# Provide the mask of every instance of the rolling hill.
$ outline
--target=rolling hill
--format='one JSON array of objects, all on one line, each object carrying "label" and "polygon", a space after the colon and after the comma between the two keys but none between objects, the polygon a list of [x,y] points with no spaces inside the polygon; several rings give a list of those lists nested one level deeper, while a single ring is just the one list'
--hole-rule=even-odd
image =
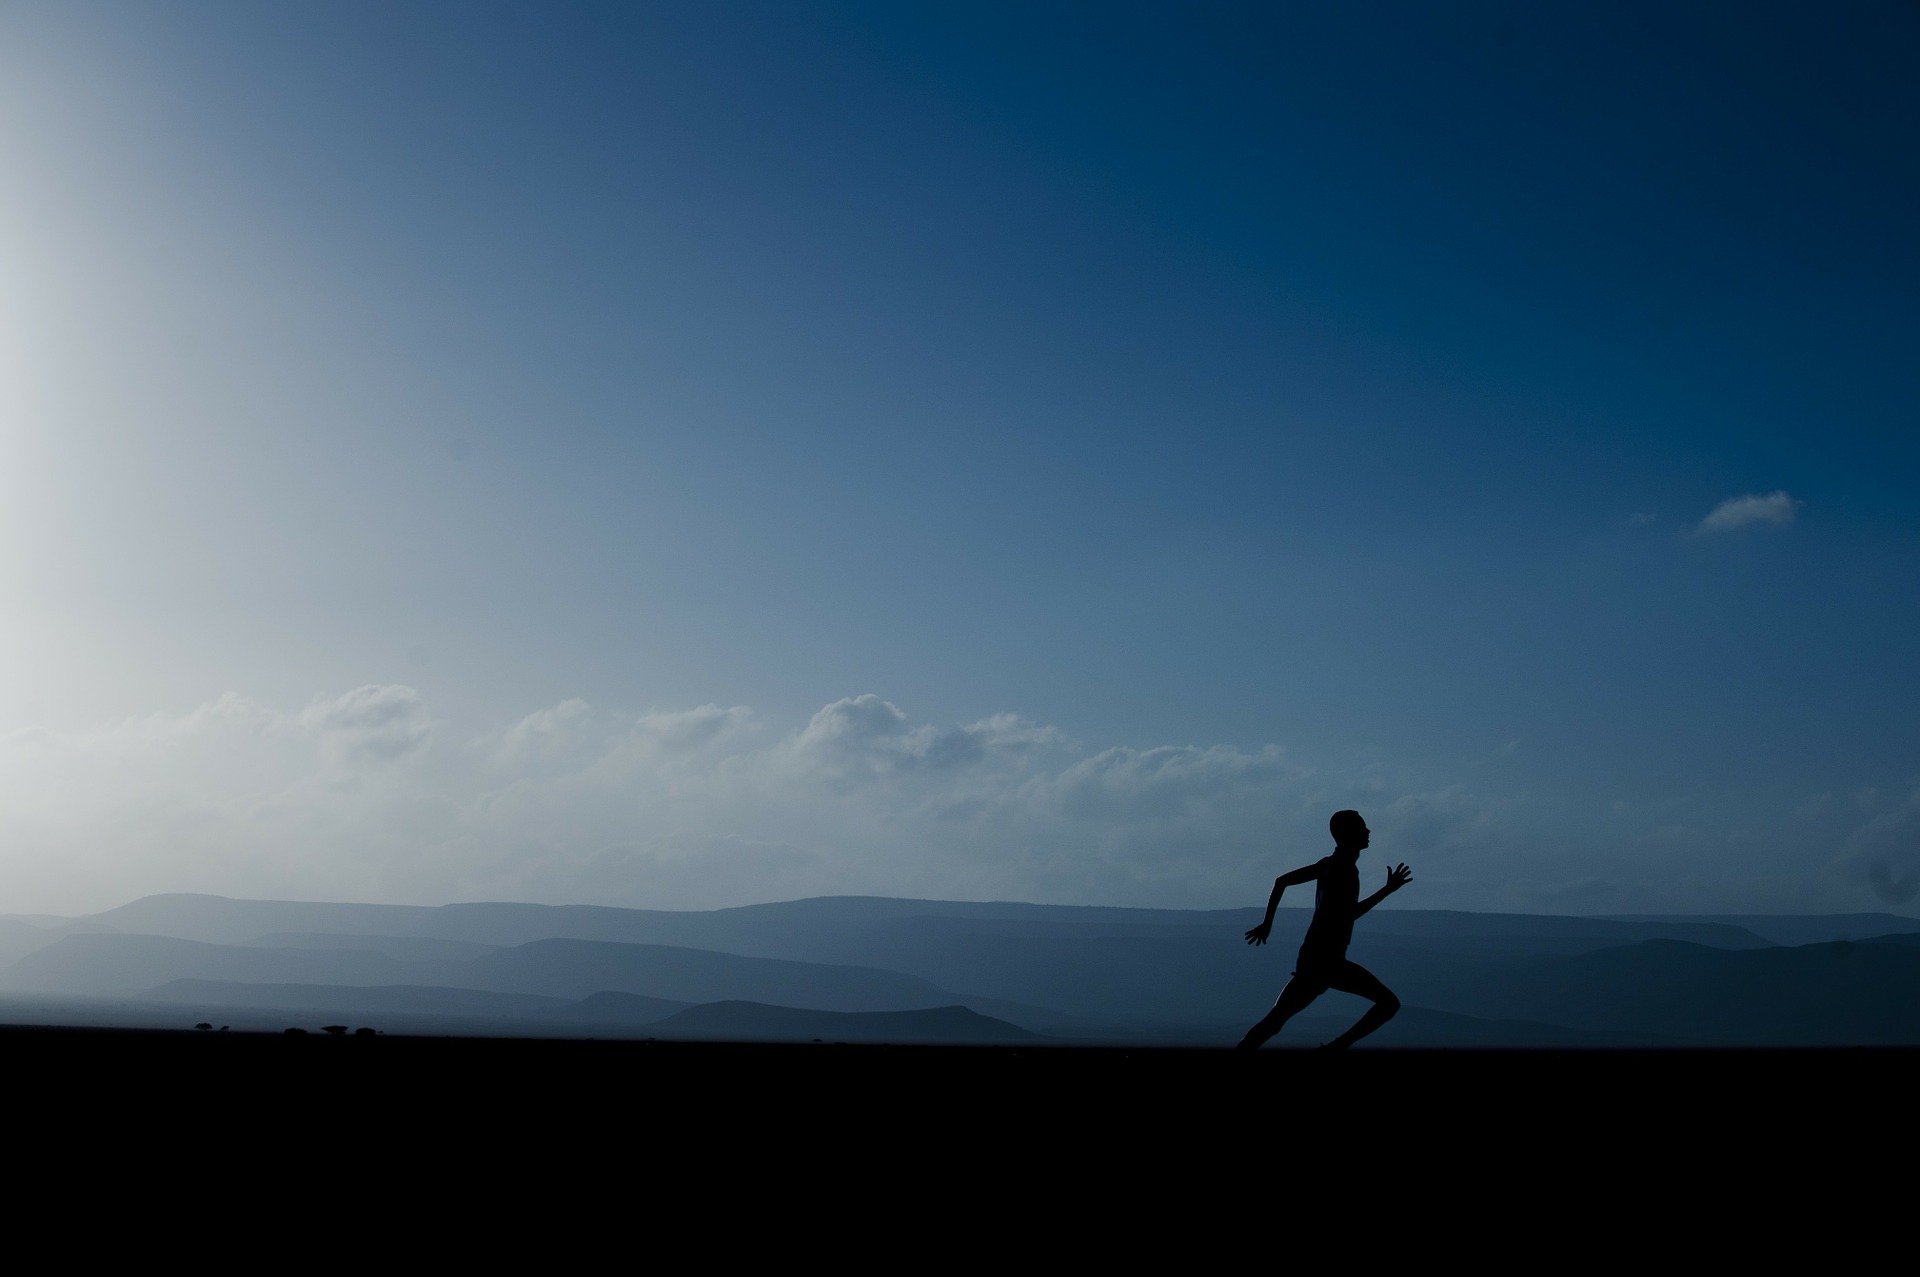
[{"label": "rolling hill", "polygon": [[[953,1006],[1057,1039],[1225,1043],[1259,1015],[1285,982],[1308,910],[1281,909],[1271,945],[1249,949],[1240,934],[1260,916],[1255,909],[1195,911],[830,897],[722,910],[685,912],[495,903],[427,907],[238,900],[166,894],[83,919],[0,918],[0,989],[28,996],[199,1002],[230,985],[229,1005],[311,1007],[319,999],[366,1014],[540,1016],[543,1023],[623,1032],[707,1005],[736,1003],[833,1013],[921,1012]],[[1398,992],[1409,1009],[1377,1041],[1402,1044],[1871,1043],[1919,1041],[1920,921],[1887,914],[1767,918],[1595,918],[1378,909],[1359,928],[1352,953]],[[1359,1014],[1358,1002],[1333,993],[1311,1011],[1332,1022]],[[1777,944],[1778,939],[1838,932],[1862,938],[1842,944]]]}]

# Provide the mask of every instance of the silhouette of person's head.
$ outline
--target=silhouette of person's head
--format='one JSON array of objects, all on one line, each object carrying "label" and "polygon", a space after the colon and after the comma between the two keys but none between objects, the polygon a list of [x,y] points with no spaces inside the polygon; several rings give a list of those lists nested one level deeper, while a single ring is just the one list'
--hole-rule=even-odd
[{"label": "silhouette of person's head", "polygon": [[1329,824],[1330,832],[1335,840],[1337,849],[1358,851],[1367,847],[1370,841],[1370,832],[1360,814],[1355,810],[1348,809],[1337,812],[1331,817]]}]

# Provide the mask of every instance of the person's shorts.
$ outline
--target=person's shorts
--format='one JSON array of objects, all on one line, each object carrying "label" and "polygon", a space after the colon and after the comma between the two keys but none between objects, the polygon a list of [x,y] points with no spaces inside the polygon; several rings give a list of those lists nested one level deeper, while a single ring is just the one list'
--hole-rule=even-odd
[{"label": "person's shorts", "polygon": [[1345,958],[1320,959],[1302,953],[1292,974],[1292,982],[1304,986],[1298,991],[1304,993],[1310,991],[1316,996],[1330,989],[1370,997],[1385,991],[1385,986],[1367,969]]}]

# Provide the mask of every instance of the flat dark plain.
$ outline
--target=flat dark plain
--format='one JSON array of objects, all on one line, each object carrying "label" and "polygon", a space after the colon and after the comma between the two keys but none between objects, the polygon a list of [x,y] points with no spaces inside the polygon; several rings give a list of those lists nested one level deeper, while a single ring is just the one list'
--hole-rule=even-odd
[{"label": "flat dark plain", "polygon": [[[1579,1051],[1357,1050],[1344,1054],[1110,1047],[963,1047],[269,1034],[0,1027],[14,1150],[32,1149],[35,1163],[97,1178],[101,1156],[139,1149],[141,1197],[165,1219],[198,1209],[338,1220],[398,1201],[458,1200],[461,1220],[412,1239],[504,1237],[511,1220],[647,1216],[649,1228],[722,1227],[737,1245],[766,1243],[765,1227],[931,1213],[972,1221],[964,1245],[985,1245],[1004,1228],[1067,1229],[1057,1242],[1114,1254],[1198,1244],[1207,1235],[1235,1254],[1260,1230],[1306,1219],[1403,1238],[1457,1227],[1498,1228],[1502,1247],[1552,1243],[1572,1215],[1613,1240],[1710,1227],[1722,1252],[1743,1238],[1749,1256],[1778,1258],[1789,1231],[1836,1210],[1857,1221],[1894,1206],[1897,1183],[1876,1170],[1888,1152],[1912,1149],[1911,1086],[1920,1052],[1904,1049]],[[1090,1202],[1105,1222],[1074,1238]]]}]

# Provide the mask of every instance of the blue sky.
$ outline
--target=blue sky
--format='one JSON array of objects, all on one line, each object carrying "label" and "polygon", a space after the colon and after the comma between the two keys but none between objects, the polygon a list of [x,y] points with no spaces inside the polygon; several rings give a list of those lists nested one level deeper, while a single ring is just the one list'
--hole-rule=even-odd
[{"label": "blue sky", "polygon": [[1,665],[0,887],[27,908],[102,908],[149,889],[426,901],[484,896],[703,906],[844,890],[1198,906],[1256,902],[1270,873],[1321,853],[1330,810],[1367,811],[1380,855],[1416,865],[1407,906],[1583,911],[1885,908],[1920,867],[1915,394],[1920,14],[1892,1],[1839,6],[487,5],[13,4],[0,13],[1,588],[11,603]]}]

